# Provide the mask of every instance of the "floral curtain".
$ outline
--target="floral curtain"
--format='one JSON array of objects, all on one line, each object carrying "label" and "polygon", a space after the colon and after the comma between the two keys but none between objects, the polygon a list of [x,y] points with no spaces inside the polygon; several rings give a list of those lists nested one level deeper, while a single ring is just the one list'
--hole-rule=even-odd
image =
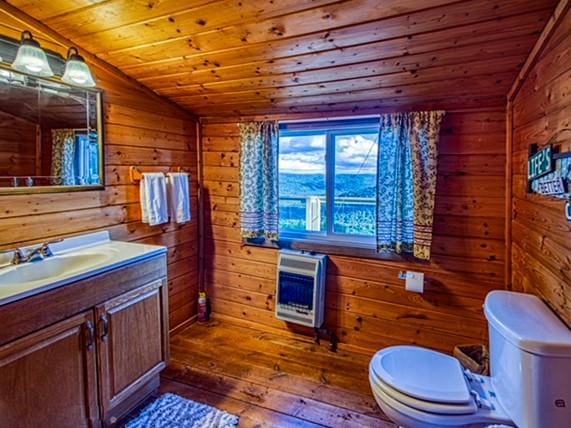
[{"label": "floral curtain", "polygon": [[74,170],[75,144],[75,138],[74,131],[70,129],[52,129],[52,149],[51,176],[54,178],[55,184],[62,185],[75,185]]},{"label": "floral curtain", "polygon": [[377,187],[377,252],[411,253],[417,258],[426,260],[430,259],[430,255],[437,173],[438,142],[441,122],[444,116],[442,111],[399,113],[382,115],[380,121]]},{"label": "floral curtain", "polygon": [[258,238],[262,237],[273,241],[278,240],[278,122],[248,122],[240,124],[240,195],[241,229],[242,237],[246,239]]}]

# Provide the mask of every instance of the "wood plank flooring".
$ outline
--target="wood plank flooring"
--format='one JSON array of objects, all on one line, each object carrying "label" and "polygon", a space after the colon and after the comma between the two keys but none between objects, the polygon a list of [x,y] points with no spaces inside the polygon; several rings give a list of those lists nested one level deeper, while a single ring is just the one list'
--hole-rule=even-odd
[{"label": "wood plank flooring", "polygon": [[372,427],[391,428],[395,427],[379,409],[370,391],[368,379],[369,356],[350,352],[342,349],[335,353],[329,352],[327,344],[317,345],[309,338],[284,336],[222,321],[214,321],[207,325],[194,324],[171,339],[171,364],[162,374],[161,392],[171,392],[199,402],[205,403],[240,416],[240,427]]}]

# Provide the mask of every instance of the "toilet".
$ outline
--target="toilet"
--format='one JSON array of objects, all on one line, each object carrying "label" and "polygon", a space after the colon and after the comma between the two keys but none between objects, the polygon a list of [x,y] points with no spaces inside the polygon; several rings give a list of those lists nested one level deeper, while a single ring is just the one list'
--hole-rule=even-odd
[{"label": "toilet", "polygon": [[484,308],[489,327],[491,376],[482,376],[463,369],[458,360],[442,353],[414,346],[395,346],[386,348],[374,354],[369,367],[369,379],[375,400],[387,416],[400,426],[407,428],[511,426],[522,428],[568,428],[571,420],[571,331],[546,306],[542,301],[533,295],[504,291],[493,291],[486,297]]}]

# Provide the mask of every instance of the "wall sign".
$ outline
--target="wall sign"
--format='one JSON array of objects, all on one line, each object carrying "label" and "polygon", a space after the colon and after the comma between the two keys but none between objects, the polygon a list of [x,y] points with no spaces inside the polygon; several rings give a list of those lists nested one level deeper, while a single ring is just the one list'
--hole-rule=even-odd
[{"label": "wall sign", "polygon": [[537,183],[537,192],[544,195],[560,195],[565,194],[566,190],[565,189],[565,185],[561,177],[557,177],[557,178],[549,180],[541,181]]},{"label": "wall sign", "polygon": [[553,170],[553,161],[552,154],[553,150],[551,144],[544,149],[536,153],[531,155],[528,161],[528,179],[533,180],[543,176],[552,172]]},{"label": "wall sign", "polygon": [[565,209],[565,215],[567,220],[571,222],[571,151],[562,151],[563,147],[569,149],[569,140],[558,141],[556,148],[551,144],[555,143],[560,135],[566,132],[571,132],[571,128],[561,128],[551,136],[544,146],[544,149],[538,151],[538,144],[530,144],[530,155],[528,161],[528,192],[549,196],[553,198],[562,199],[566,200]]}]

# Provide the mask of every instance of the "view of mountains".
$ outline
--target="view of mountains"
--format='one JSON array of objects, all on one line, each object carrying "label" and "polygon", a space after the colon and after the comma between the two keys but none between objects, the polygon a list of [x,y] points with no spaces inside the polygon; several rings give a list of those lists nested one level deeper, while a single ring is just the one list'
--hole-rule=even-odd
[{"label": "view of mountains", "polygon": [[[294,197],[325,196],[325,176],[322,174],[303,174],[281,173],[279,179],[280,193],[280,197]],[[337,174],[335,177],[335,197],[349,197],[372,198],[376,197],[376,174]]]},{"label": "view of mountains", "polygon": [[[374,236],[375,232],[376,210],[375,206],[376,190],[376,174],[337,174],[335,178],[335,191],[336,202],[333,213],[334,219],[334,229],[336,233],[340,233],[364,236]],[[280,173],[280,229],[284,231],[307,231],[306,218],[306,200],[285,200],[282,198],[306,198],[312,196],[325,197],[326,177],[322,174],[302,174]],[[322,203],[318,221],[321,231],[326,230],[326,204]],[[340,201],[336,198],[370,198],[371,202],[365,204],[353,201]]]}]

